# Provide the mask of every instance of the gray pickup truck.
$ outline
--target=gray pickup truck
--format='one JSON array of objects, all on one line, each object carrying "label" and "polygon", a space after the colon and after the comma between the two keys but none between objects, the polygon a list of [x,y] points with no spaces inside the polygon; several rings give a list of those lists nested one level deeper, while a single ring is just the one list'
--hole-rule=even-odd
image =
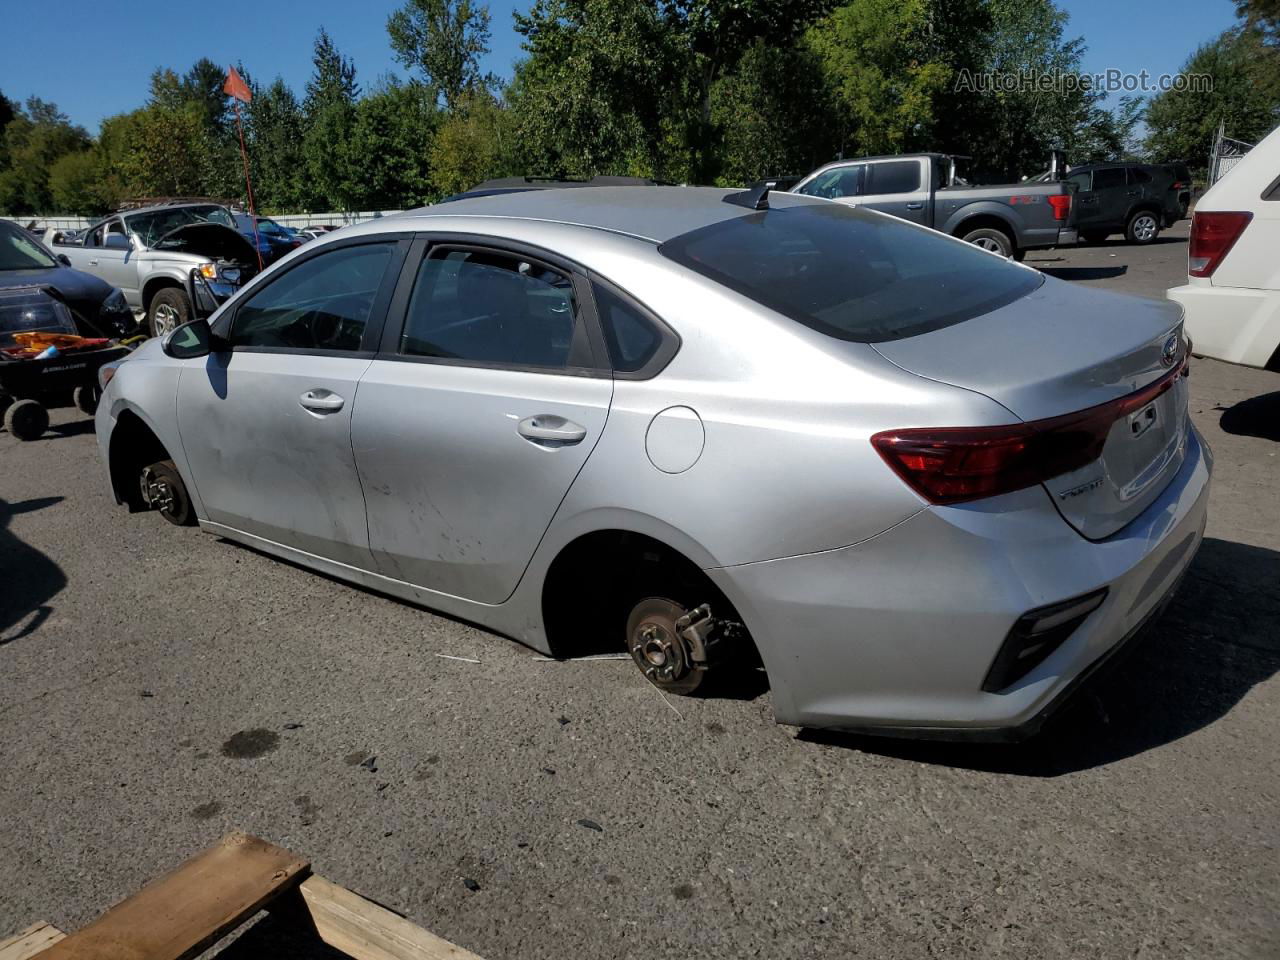
[{"label": "gray pickup truck", "polygon": [[148,207],[111,214],[77,234],[71,243],[51,236],[53,251],[66,257],[71,266],[119,287],[131,309],[144,312],[151,335],[160,336],[196,317],[195,304],[203,314],[211,312],[257,272],[258,262],[252,245],[236,231],[232,214],[221,205],[208,203],[182,203]]},{"label": "gray pickup truck", "polygon": [[1076,244],[1074,188],[1061,180],[996,186],[972,186],[956,178],[956,157],[931,153],[842,160],[827,164],[801,179],[791,191],[882,211],[927,226],[1019,261],[1028,249]]}]

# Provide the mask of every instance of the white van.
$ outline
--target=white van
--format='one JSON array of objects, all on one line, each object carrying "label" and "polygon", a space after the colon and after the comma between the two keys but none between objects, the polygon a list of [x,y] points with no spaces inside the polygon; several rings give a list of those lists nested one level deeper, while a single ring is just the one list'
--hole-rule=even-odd
[{"label": "white van", "polygon": [[1196,353],[1247,365],[1280,370],[1280,127],[1258,144],[1196,203],[1189,241],[1188,284],[1167,290],[1168,298],[1184,305],[1186,330]]}]

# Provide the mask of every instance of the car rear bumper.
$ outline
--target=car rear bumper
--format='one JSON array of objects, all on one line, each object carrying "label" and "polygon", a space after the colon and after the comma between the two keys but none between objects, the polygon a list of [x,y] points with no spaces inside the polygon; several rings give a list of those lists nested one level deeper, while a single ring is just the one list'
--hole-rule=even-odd
[{"label": "car rear bumper", "polygon": [[1191,283],[1167,290],[1167,297],[1183,306],[1185,314],[1185,328],[1198,353],[1227,361],[1265,368],[1280,348],[1280,291],[1238,287],[1225,287]]},{"label": "car rear bumper", "polygon": [[[745,619],[768,669],[776,718],[783,723],[917,737],[1010,740],[1029,736],[1080,681],[1154,618],[1191,562],[1203,537],[1211,464],[1209,452],[1193,429],[1184,466],[1154,504],[1117,534],[1096,543],[1082,538],[1060,518],[1042,487],[960,506],[927,508],[868,541],[829,552],[708,570]],[[1050,656],[1007,688],[990,694],[981,689],[986,674],[1013,624],[1027,611],[1105,588],[1107,598]]]}]

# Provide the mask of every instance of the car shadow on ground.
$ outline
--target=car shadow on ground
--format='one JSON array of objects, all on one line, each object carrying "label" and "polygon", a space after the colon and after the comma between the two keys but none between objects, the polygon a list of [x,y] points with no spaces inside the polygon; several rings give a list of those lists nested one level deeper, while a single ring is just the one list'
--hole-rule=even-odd
[{"label": "car shadow on ground", "polygon": [[1229,408],[1225,408],[1219,423],[1222,430],[1229,434],[1254,437],[1274,441],[1280,441],[1280,391],[1243,400]]},{"label": "car shadow on ground", "polygon": [[804,730],[798,740],[932,764],[1021,776],[1054,777],[1103,766],[1167,744],[1205,728],[1228,714],[1253,687],[1280,671],[1280,552],[1207,537],[1176,598],[1140,643],[1084,687],[1050,719],[1038,736],[1014,745],[923,742]]},{"label": "car shadow on ground", "polygon": [[1111,267],[1039,267],[1040,271],[1049,276],[1068,281],[1076,281],[1110,279],[1125,275],[1129,269],[1127,265]]},{"label": "car shadow on ground", "polygon": [[1116,235],[1108,239],[1094,242],[1082,240],[1076,245],[1076,249],[1091,248],[1113,248],[1122,247],[1139,249],[1143,246],[1154,246],[1166,244],[1185,244],[1189,241],[1187,235],[1173,236],[1162,234],[1147,244],[1134,244],[1129,242],[1117,233]]},{"label": "car shadow on ground", "polygon": [[66,577],[60,567],[44,554],[23,542],[9,529],[12,518],[16,515],[38,510],[61,502],[64,498],[56,496],[17,502],[0,500],[0,647],[29,635],[45,621],[53,610],[46,602],[66,586]]}]

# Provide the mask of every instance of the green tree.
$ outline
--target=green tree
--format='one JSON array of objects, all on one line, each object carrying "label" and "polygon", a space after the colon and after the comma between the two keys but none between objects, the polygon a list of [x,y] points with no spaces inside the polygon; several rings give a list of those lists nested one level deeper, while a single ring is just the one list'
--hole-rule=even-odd
[{"label": "green tree", "polygon": [[[419,83],[403,84],[389,79],[379,88],[367,94],[358,103],[352,146],[353,153],[363,158],[358,180],[360,189],[359,206],[363,209],[402,209],[420,205],[430,197],[432,188],[430,167],[434,133],[438,118],[433,92]],[[462,108],[464,101],[459,101],[457,112]]]},{"label": "green tree", "polygon": [[204,118],[197,106],[171,107],[154,104],[135,113],[129,126],[127,142],[124,146],[118,167],[124,188],[130,196],[181,196],[198,195],[204,192],[202,153],[206,143]]},{"label": "green tree", "polygon": [[508,114],[489,92],[477,90],[464,96],[453,111],[446,115],[435,134],[430,153],[430,172],[432,184],[439,196],[466,190],[485,180],[514,172],[509,157]]},{"label": "green tree", "polygon": [[356,103],[359,93],[354,64],[340,53],[325,30],[321,28],[313,47],[313,73],[307,84],[304,111],[307,127],[304,135],[303,150],[311,208],[352,210],[359,192],[355,174],[358,164],[352,162],[351,143],[356,121]]},{"label": "green tree", "polygon": [[388,18],[387,29],[392,47],[398,60],[408,69],[418,71],[423,81],[432,90],[434,102],[442,98],[446,108],[452,110],[466,93],[490,83],[490,78],[481,75],[479,60],[489,52],[490,16],[488,6],[465,0],[407,0],[406,4]]},{"label": "green tree", "polygon": [[87,149],[82,151],[67,153],[54,162],[49,171],[49,182],[52,201],[52,212],[86,216],[91,216],[104,212],[109,208],[103,182],[104,170],[100,152],[96,149]]},{"label": "green tree", "polygon": [[1212,80],[1212,91],[1171,90],[1153,97],[1146,114],[1148,133],[1146,144],[1151,158],[1156,161],[1186,160],[1196,169],[1204,169],[1219,125],[1225,123],[1227,136],[1254,143],[1272,130],[1280,120],[1280,99],[1272,70],[1275,64],[1258,33],[1245,27],[1228,31],[1196,50],[1181,68],[1184,75],[1208,75]]},{"label": "green tree", "polygon": [[712,121],[717,134],[719,182],[725,185],[745,184],[771,175],[806,172],[832,157],[840,146],[840,135],[829,123],[834,107],[828,92],[821,60],[806,46],[777,46],[758,40],[748,48],[734,69],[714,83],[711,99]]},{"label": "green tree", "polygon": [[258,208],[291,212],[304,206],[307,192],[305,187],[306,169],[304,147],[306,123],[302,107],[292,89],[278,76],[270,85],[263,87],[248,79],[253,99],[244,109],[245,132],[254,184],[255,198]]},{"label": "green tree", "polygon": [[45,213],[54,209],[49,177],[51,167],[64,154],[85,150],[91,142],[87,133],[82,127],[75,125],[51,103],[32,97],[23,106],[16,109],[12,120],[4,127],[3,138],[8,164],[0,175],[0,209],[12,214]]},{"label": "green tree", "polygon": [[580,177],[602,174],[654,176],[679,181],[688,177],[689,160],[683,149],[688,137],[686,80],[691,61],[653,0],[537,0],[527,14],[515,14],[516,30],[523,35],[528,57],[520,63],[508,92],[521,165],[532,174]]}]

